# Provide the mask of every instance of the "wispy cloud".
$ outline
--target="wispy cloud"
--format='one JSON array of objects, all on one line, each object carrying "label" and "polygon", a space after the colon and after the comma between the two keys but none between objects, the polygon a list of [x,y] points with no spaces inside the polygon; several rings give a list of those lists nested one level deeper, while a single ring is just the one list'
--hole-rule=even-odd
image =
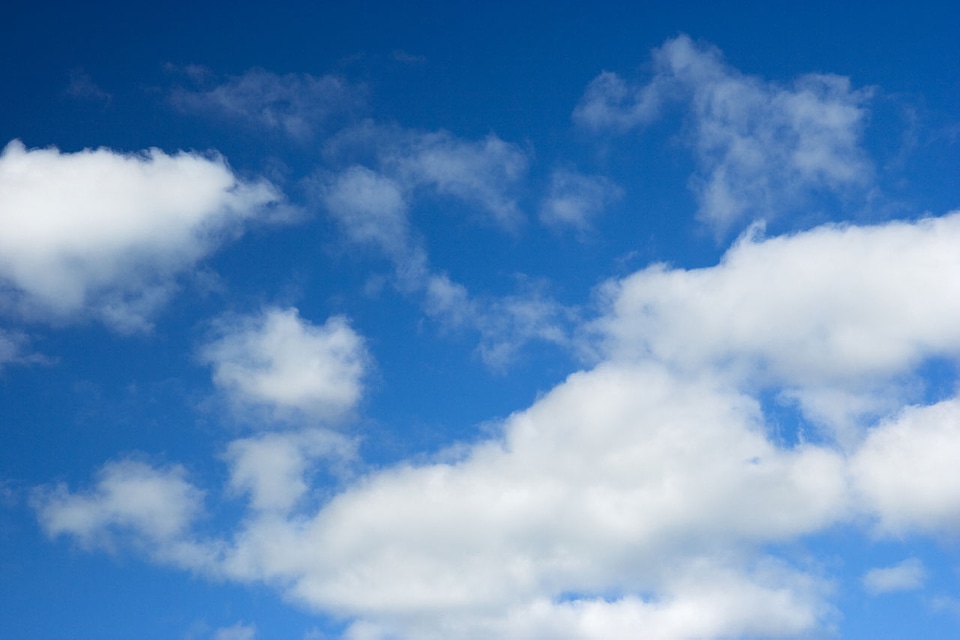
[{"label": "wispy cloud", "polygon": [[865,590],[872,594],[880,594],[901,591],[916,590],[922,588],[926,578],[926,571],[921,561],[915,558],[910,558],[894,566],[872,569],[865,574],[862,580]]},{"label": "wispy cloud", "polygon": [[366,99],[366,89],[335,75],[314,76],[307,74],[290,74],[280,75],[260,69],[251,69],[242,75],[229,78],[221,84],[209,86],[212,74],[202,68],[194,67],[187,70],[187,75],[201,85],[195,89],[179,88],[173,91],[171,97],[174,106],[182,110],[236,121],[247,126],[287,136],[298,141],[308,141],[336,118],[347,116],[363,109]]},{"label": "wispy cloud", "polygon": [[113,96],[97,85],[89,74],[81,69],[75,69],[70,72],[69,81],[65,93],[72,98],[97,102],[108,105],[112,102]]},{"label": "wispy cloud", "polygon": [[565,169],[557,169],[552,174],[548,192],[541,204],[539,217],[542,223],[559,230],[571,228],[582,234],[590,229],[594,219],[610,204],[623,196],[623,190],[607,178],[600,176],[591,176]]},{"label": "wispy cloud", "polygon": [[797,211],[818,193],[864,194],[872,183],[872,167],[859,143],[867,116],[865,105],[871,95],[869,89],[854,90],[845,76],[814,74],[800,77],[790,86],[781,86],[745,75],[725,63],[718,49],[695,43],[684,35],[667,42],[653,53],[653,77],[645,84],[629,83],[610,71],[599,75],[588,87],[573,116],[577,124],[593,130],[610,130],[622,133],[654,122],[668,103],[682,101],[688,105],[692,132],[690,142],[700,163],[700,172],[690,181],[699,203],[699,217],[721,235],[743,223]]}]

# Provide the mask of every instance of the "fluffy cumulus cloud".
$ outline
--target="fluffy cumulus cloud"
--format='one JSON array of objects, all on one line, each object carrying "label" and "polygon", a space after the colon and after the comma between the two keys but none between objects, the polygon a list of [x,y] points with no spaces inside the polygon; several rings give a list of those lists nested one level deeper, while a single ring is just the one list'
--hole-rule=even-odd
[{"label": "fluffy cumulus cloud", "polygon": [[595,130],[625,131],[652,123],[670,102],[683,101],[689,105],[692,128],[692,142],[702,170],[692,181],[701,218],[721,234],[744,220],[770,217],[799,208],[817,193],[862,194],[870,184],[872,169],[858,141],[868,113],[864,106],[871,92],[852,89],[847,77],[819,74],[805,75],[786,88],[744,75],[726,64],[718,50],[695,43],[684,35],[665,43],[653,56],[653,77],[645,84],[633,84],[608,71],[600,75],[588,87],[573,116],[580,125]]},{"label": "fluffy cumulus cloud", "polygon": [[307,429],[300,431],[262,434],[255,437],[235,440],[228,445],[224,457],[231,467],[230,488],[235,492],[249,495],[251,508],[260,511],[289,512],[309,490],[307,473],[320,461],[325,460],[333,466],[340,466],[355,455],[355,443],[341,435],[327,430]]},{"label": "fluffy cumulus cloud", "polygon": [[655,265],[606,286],[609,309],[595,326],[603,338],[606,358],[652,358],[689,372],[707,365],[759,387],[782,388],[814,421],[839,426],[860,415],[895,409],[913,387],[901,384],[905,375],[929,358],[960,355],[960,325],[953,321],[960,312],[960,255],[954,250],[960,240],[960,214],[873,226],[825,226],[800,234],[766,239],[750,233],[729,249],[718,266],[691,270]]},{"label": "fluffy cumulus cloud", "polygon": [[[351,84],[341,77],[328,75],[318,77],[307,74],[293,74],[279,75],[260,69],[253,69],[240,76],[230,78],[215,86],[190,89],[177,89],[171,96],[173,104],[181,110],[231,119],[258,129],[282,134],[301,141],[308,140],[333,119],[361,109],[366,101],[363,87]],[[189,76],[201,85],[208,84],[211,73],[202,67],[190,67],[185,70]]]},{"label": "fluffy cumulus cloud", "polygon": [[334,422],[350,412],[361,398],[363,378],[367,371],[369,360],[363,340],[341,316],[330,317],[323,325],[315,325],[300,317],[296,309],[268,308],[261,313],[250,316],[222,318],[217,325],[218,337],[202,348],[201,357],[212,366],[214,383],[239,407],[263,409],[270,418],[282,420]]},{"label": "fluffy cumulus cloud", "polygon": [[112,548],[130,538],[152,550],[169,549],[179,546],[179,541],[202,510],[203,493],[187,481],[185,470],[180,466],[158,469],[137,460],[122,460],[106,464],[99,472],[96,486],[87,492],[72,493],[63,485],[39,489],[34,497],[40,522],[50,536],[73,535],[83,546]]},{"label": "fluffy cumulus cloud", "polygon": [[883,534],[903,535],[916,532],[954,536],[960,533],[960,480],[955,470],[955,463],[960,452],[960,398],[956,397],[931,406],[906,408],[900,415],[871,431],[853,459],[851,471],[864,500],[876,515],[878,531]]},{"label": "fluffy cumulus cloud", "polygon": [[175,278],[239,230],[242,222],[259,216],[281,202],[281,194],[267,182],[245,182],[236,177],[222,158],[182,152],[171,155],[155,148],[139,154],[124,154],[103,148],[63,154],[55,148],[27,149],[18,141],[12,141],[0,156],[0,280],[3,284],[0,305],[5,312],[62,323],[91,315],[121,330],[136,330],[148,326],[151,313],[168,297],[175,285]]},{"label": "fluffy cumulus cloud", "polygon": [[[396,467],[375,474],[333,499],[310,520],[259,518],[237,535],[218,569],[234,579],[276,581],[290,585],[287,595],[315,608],[360,617],[356,637],[490,637],[543,637],[559,630],[578,629],[559,637],[599,637],[642,621],[677,637],[765,632],[791,634],[814,628],[825,609],[820,580],[766,558],[739,566],[736,549],[816,530],[843,514],[845,498],[842,457],[814,447],[780,451],[763,436],[756,404],[709,381],[686,384],[659,367],[607,366],[573,376],[531,408],[507,420],[502,438],[477,445],[459,462]],[[747,606],[761,600],[770,607]]]}]

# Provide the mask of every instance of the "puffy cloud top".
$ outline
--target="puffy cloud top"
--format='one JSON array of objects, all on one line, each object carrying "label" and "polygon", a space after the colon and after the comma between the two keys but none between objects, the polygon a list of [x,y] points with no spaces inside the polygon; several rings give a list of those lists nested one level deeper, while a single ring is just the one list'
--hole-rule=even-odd
[{"label": "puffy cloud top", "polygon": [[147,326],[150,313],[168,296],[175,276],[212,251],[225,236],[236,231],[241,221],[260,215],[267,206],[279,203],[282,195],[268,182],[245,182],[236,177],[221,157],[182,152],[172,155],[155,148],[139,154],[124,154],[104,148],[65,154],[54,148],[28,150],[20,141],[12,141],[0,156],[0,279],[10,287],[0,301],[5,308],[33,317],[65,322],[89,313],[124,331]]}]

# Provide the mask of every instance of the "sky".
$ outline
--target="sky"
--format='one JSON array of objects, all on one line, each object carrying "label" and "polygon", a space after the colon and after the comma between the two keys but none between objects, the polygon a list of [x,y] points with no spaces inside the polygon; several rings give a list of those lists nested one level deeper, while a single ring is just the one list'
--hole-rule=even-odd
[{"label": "sky", "polygon": [[956,3],[589,2],[60,3],[15,1],[4,5],[0,33],[0,637],[14,639],[345,640],[699,638],[956,638],[960,632],[960,15]]}]

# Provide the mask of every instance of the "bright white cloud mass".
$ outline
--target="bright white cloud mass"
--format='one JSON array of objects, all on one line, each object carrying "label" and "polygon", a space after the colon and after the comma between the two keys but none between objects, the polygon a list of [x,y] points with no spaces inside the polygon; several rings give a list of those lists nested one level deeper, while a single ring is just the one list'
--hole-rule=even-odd
[{"label": "bright white cloud mass", "polygon": [[[30,135],[12,137],[0,156],[0,372],[14,457],[4,458],[0,486],[10,497],[0,532],[32,562],[111,567],[88,588],[119,579],[181,581],[152,590],[149,602],[188,600],[156,615],[160,636],[218,640],[287,637],[359,640],[883,637],[907,628],[924,637],[954,637],[960,621],[945,604],[960,598],[955,543],[960,531],[960,216],[955,199],[933,212],[890,194],[916,176],[895,177],[870,128],[884,90],[872,76],[835,75],[821,65],[775,72],[741,53],[681,34],[660,40],[639,72],[609,71],[594,57],[563,90],[563,121],[537,122],[503,89],[496,129],[484,121],[488,100],[458,74],[424,91],[436,54],[342,55],[332,72],[282,61],[201,67],[193,60],[165,61],[167,84],[137,89],[167,124],[156,143],[37,144]],[[131,98],[89,69],[70,72],[111,99],[86,100],[87,109],[126,110]],[[54,638],[58,630],[0,615],[0,635]],[[191,297],[185,284],[197,269],[218,282],[215,296]],[[82,635],[124,637],[129,628],[103,627],[77,620]],[[192,88],[169,87],[171,70],[189,79]],[[245,234],[251,224],[279,220],[288,223]],[[19,582],[27,570],[2,556]],[[401,92],[385,78],[404,73]]]},{"label": "bright white cloud mass", "polygon": [[122,330],[135,330],[146,325],[153,310],[168,297],[178,274],[190,268],[225,238],[237,232],[241,223],[280,201],[280,193],[266,181],[246,183],[238,179],[221,158],[181,152],[171,156],[155,148],[136,156],[100,149],[65,154],[54,148],[28,150],[18,139],[9,143],[0,156],[0,275],[5,285],[1,303],[4,310],[64,323],[88,313]]}]

